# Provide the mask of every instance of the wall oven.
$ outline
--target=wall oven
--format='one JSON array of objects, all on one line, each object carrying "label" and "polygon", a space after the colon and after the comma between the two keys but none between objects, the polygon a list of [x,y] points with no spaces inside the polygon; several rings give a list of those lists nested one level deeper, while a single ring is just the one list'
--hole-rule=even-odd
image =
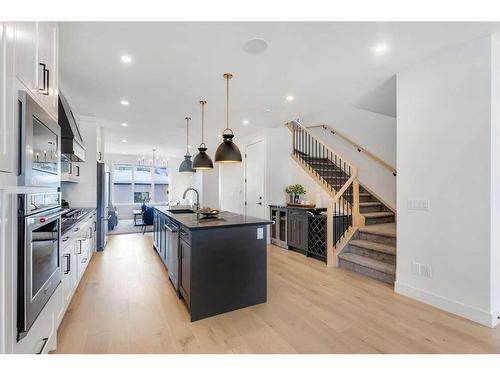
[{"label": "wall oven", "polygon": [[17,315],[18,341],[25,336],[61,281],[60,256],[61,215],[70,210],[61,208],[60,192],[48,192],[50,193],[19,194],[17,198],[18,202],[18,254],[17,301]]},{"label": "wall oven", "polygon": [[18,181],[20,186],[60,187],[60,166],[61,128],[48,114],[44,109],[33,100],[27,92],[23,91],[19,91],[18,100],[19,109],[18,114],[20,138]]}]

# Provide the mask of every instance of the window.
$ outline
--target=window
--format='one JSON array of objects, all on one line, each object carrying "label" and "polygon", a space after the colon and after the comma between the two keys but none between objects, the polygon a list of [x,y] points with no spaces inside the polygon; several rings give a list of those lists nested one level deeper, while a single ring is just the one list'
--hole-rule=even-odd
[{"label": "window", "polygon": [[133,203],[132,197],[133,187],[132,171],[133,169],[131,165],[115,164],[113,167],[113,203],[118,204],[129,204]]},{"label": "window", "polygon": [[113,164],[113,204],[142,204],[143,202],[160,203],[167,203],[169,200],[169,189],[170,179],[167,167],[154,167],[145,165],[123,164]]}]

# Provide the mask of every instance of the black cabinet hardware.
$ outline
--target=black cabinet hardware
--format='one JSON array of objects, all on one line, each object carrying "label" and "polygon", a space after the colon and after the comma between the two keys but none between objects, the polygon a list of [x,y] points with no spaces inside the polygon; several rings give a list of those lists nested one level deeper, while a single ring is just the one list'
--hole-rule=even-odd
[{"label": "black cabinet hardware", "polygon": [[41,355],[43,352],[47,344],[49,339],[47,337],[42,339],[43,344],[40,350],[37,354]]},{"label": "black cabinet hardware", "polygon": [[64,274],[69,274],[71,270],[71,258],[70,260],[71,255],[69,254],[65,254],[64,256],[66,259],[66,271],[65,269]]}]

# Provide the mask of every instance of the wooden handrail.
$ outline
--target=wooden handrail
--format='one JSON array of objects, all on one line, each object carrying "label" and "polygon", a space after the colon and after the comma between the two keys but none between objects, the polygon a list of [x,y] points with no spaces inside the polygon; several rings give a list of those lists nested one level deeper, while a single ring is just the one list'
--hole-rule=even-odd
[{"label": "wooden handrail", "polygon": [[308,129],[318,128],[322,128],[330,131],[334,135],[338,136],[356,148],[358,152],[362,152],[364,153],[383,166],[391,172],[395,177],[397,174],[396,168],[391,165],[369,151],[365,148],[353,141],[346,136],[336,130],[332,127],[323,123],[322,125],[314,125],[305,127]]},{"label": "wooden handrail", "polygon": [[[343,160],[351,169],[351,174],[353,175],[357,175],[357,167],[351,162],[344,157],[339,154],[339,153],[329,146],[325,144],[323,144],[324,147],[334,155]],[[308,133],[312,138],[316,138],[306,127],[301,124],[296,120],[293,120],[285,124],[291,130],[292,130],[294,125],[301,127],[305,133]]]}]

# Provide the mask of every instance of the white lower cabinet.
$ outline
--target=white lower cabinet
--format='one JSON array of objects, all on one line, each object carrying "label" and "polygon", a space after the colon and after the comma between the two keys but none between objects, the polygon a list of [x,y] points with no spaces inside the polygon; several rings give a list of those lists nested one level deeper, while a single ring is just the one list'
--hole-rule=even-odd
[{"label": "white lower cabinet", "polygon": [[92,256],[94,243],[94,227],[95,215],[88,215],[90,216],[81,222],[70,232],[63,236],[61,240],[60,263],[62,279],[60,284],[30,329],[26,337],[15,344],[15,353],[26,354],[44,354],[56,349],[57,341],[57,330],[63,319],[67,309]]},{"label": "white lower cabinet", "polygon": [[20,341],[16,343],[14,349],[16,354],[45,354],[56,349],[57,340],[58,314],[63,308],[62,286],[60,284],[30,329],[27,335]]}]

